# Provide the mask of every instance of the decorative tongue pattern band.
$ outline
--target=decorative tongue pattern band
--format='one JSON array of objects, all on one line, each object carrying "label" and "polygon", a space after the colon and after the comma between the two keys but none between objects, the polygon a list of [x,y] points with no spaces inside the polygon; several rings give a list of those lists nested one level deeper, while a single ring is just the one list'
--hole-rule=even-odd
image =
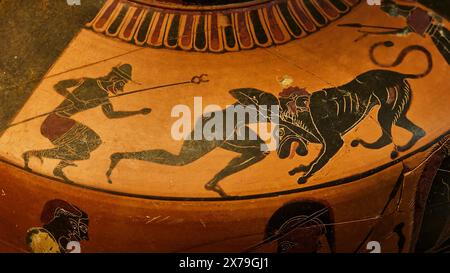
[{"label": "decorative tongue pattern band", "polygon": [[276,0],[245,7],[236,7],[228,9],[203,11],[179,8],[163,9],[158,7],[118,0],[108,0],[93,20],[86,26],[96,32],[102,33],[141,46],[187,50],[203,52],[221,52],[236,51],[281,44],[300,38],[317,31],[350,11],[361,0]]}]

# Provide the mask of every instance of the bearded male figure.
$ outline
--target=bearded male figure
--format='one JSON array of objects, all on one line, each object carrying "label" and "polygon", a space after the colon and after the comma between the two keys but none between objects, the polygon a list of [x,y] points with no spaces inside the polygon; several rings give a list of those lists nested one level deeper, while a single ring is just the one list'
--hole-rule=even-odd
[{"label": "bearded male figure", "polygon": [[[80,160],[86,160],[90,158],[90,154],[101,145],[102,141],[99,135],[90,128],[83,124],[71,118],[75,114],[100,106],[107,118],[111,119],[122,118],[140,114],[146,115],[150,113],[152,109],[146,108],[136,111],[115,111],[109,99],[109,95],[115,95],[123,90],[125,84],[132,80],[132,66],[129,64],[124,64],[113,68],[106,76],[98,78],[88,78],[64,80],[57,83],[54,87],[57,93],[65,97],[65,99],[55,110],[50,113],[41,125],[41,134],[48,139],[56,147],[49,149],[28,151],[22,154],[24,162],[25,169],[31,170],[29,166],[29,160],[32,155],[38,158],[43,162],[43,158],[59,159],[60,161],[54,169],[53,174],[57,177],[62,178],[65,182],[74,183],[64,174],[63,169],[68,166],[77,166],[72,162]],[[74,88],[71,92],[67,88]]]}]

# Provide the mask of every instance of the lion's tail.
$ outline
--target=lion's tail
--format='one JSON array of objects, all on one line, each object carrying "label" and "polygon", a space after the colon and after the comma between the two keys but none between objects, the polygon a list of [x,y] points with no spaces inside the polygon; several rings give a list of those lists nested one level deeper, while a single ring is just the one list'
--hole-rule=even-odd
[{"label": "lion's tail", "polygon": [[395,44],[390,41],[385,41],[383,42],[379,42],[372,45],[369,51],[370,58],[373,63],[379,66],[384,67],[394,67],[402,63],[405,57],[412,51],[420,51],[426,56],[428,65],[425,71],[419,74],[405,74],[406,77],[416,79],[424,77],[430,73],[433,65],[431,53],[425,48],[421,46],[417,45],[412,45],[407,47],[402,50],[394,62],[390,64],[382,64],[375,58],[374,53],[375,49],[380,46],[391,47]]}]

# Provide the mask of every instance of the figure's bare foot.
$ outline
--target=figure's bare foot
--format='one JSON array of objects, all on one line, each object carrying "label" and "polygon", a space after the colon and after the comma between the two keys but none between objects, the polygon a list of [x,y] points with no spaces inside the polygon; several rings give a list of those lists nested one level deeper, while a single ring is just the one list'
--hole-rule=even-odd
[{"label": "figure's bare foot", "polygon": [[108,170],[106,174],[107,178],[107,182],[110,184],[112,184],[111,174],[112,170]]},{"label": "figure's bare foot", "polygon": [[32,170],[29,166],[29,162],[30,156],[34,156],[38,158],[40,161],[42,165],[43,163],[43,158],[39,154],[35,154],[31,151],[27,151],[22,154],[22,157],[24,161],[24,169],[28,171],[32,171]]},{"label": "figure's bare foot", "polygon": [[24,161],[24,169],[28,171],[31,171],[31,168],[29,166],[29,159],[30,155],[29,152],[24,152],[22,155],[22,157]]},{"label": "figure's bare foot", "polygon": [[115,153],[111,155],[110,158],[111,161],[110,166],[106,173],[108,183],[111,184],[112,184],[112,181],[111,176],[112,172],[115,167],[123,157],[121,153]]},{"label": "figure's bare foot", "polygon": [[71,184],[74,184],[74,182],[67,177],[63,172],[62,169],[56,168],[55,168],[53,172],[54,176],[57,177],[58,177],[64,180],[64,182]]},{"label": "figure's bare foot", "polygon": [[110,167],[107,171],[106,173],[107,181],[109,184],[112,184],[112,181],[111,176],[113,168]]},{"label": "figure's bare foot", "polygon": [[220,186],[216,184],[208,183],[205,185],[205,189],[208,190],[213,191],[217,193],[222,197],[228,197],[228,196]]},{"label": "figure's bare foot", "polygon": [[62,170],[64,168],[70,166],[76,167],[77,165],[72,162],[66,161],[61,161],[53,171],[54,176],[57,177],[61,178],[67,183],[74,184],[74,181],[70,180],[64,173]]}]

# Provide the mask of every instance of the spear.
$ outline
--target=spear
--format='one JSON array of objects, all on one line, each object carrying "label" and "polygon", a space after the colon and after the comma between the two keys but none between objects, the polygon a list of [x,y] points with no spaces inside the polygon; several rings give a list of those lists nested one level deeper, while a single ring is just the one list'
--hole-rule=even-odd
[{"label": "spear", "polygon": [[347,24],[339,24],[338,26],[342,27],[361,28],[370,28],[381,29],[390,30],[388,31],[382,31],[378,32],[368,31],[358,30],[358,32],[362,33],[362,35],[355,39],[354,42],[357,42],[365,38],[369,35],[377,35],[394,34],[399,33],[397,32],[404,30],[401,28],[389,27],[381,26],[369,25],[365,25],[357,23],[351,23]]},{"label": "spear", "polygon": [[110,98],[114,98],[132,94],[148,91],[156,89],[164,88],[178,85],[191,84],[199,84],[203,82],[208,82],[207,76],[209,76],[206,74],[202,74],[198,76],[194,76],[191,80],[182,82],[168,84],[157,86],[142,89],[130,91],[125,93],[115,95],[108,97]]},{"label": "spear", "polygon": [[347,24],[338,24],[338,26],[343,27],[361,28],[365,27],[368,28],[386,29],[393,30],[402,30],[402,28],[390,27],[381,26],[371,25],[365,25],[357,23],[351,23]]},{"label": "spear", "polygon": [[[192,80],[168,84],[156,86],[140,89],[131,91],[124,93],[111,96],[108,97],[110,98],[115,98],[127,95],[154,90],[157,89],[175,86],[179,85],[192,84],[199,84],[204,83],[209,81],[207,78],[208,74],[200,74],[202,75],[192,77]],[[65,107],[61,108],[48,112],[37,115],[12,124],[8,125],[5,129],[24,123],[28,122],[35,119],[60,111],[68,110],[74,106],[70,105]],[[90,102],[97,100],[95,99]]]}]

